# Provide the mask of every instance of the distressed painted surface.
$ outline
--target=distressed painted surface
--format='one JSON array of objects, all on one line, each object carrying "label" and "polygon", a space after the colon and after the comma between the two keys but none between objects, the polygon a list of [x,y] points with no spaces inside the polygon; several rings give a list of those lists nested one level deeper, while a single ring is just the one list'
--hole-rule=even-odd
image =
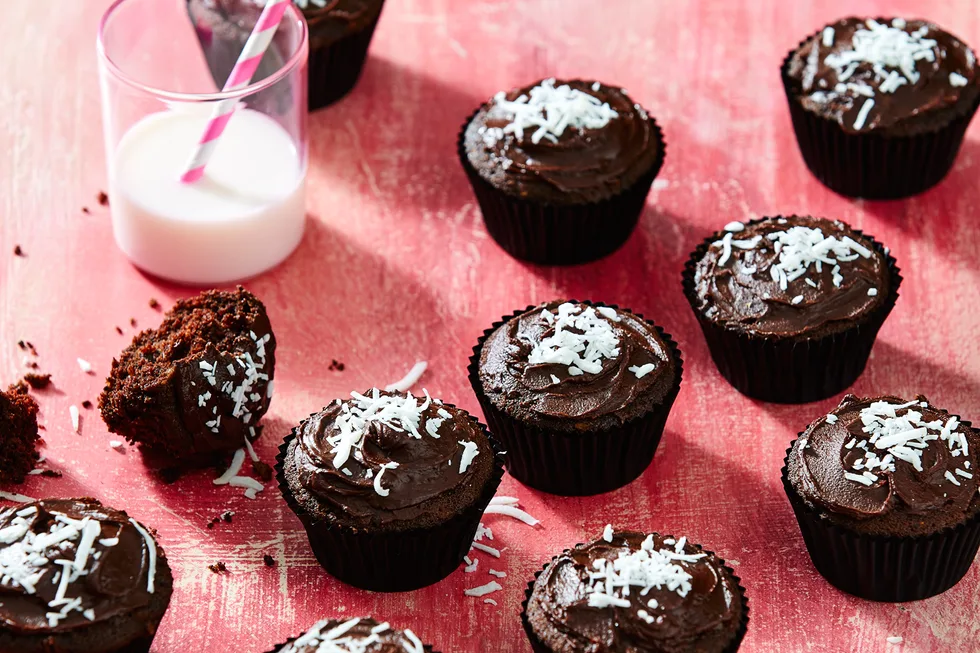
[{"label": "distressed painted surface", "polygon": [[[413,628],[442,651],[528,651],[517,616],[526,581],[557,550],[598,533],[605,523],[686,534],[736,563],[751,598],[752,619],[744,651],[898,650],[885,637],[901,634],[906,652],[974,649],[977,642],[980,568],[944,596],[909,605],[880,605],[850,598],[829,587],[812,568],[780,486],[779,469],[786,446],[800,427],[835,403],[780,408],[744,399],[719,379],[679,287],[681,263],[703,233],[730,221],[795,210],[841,218],[889,243],[905,274],[902,298],[884,330],[857,392],[925,393],[936,403],[980,420],[980,354],[972,308],[978,304],[975,208],[980,201],[980,134],[975,127],[952,174],[938,189],[901,204],[860,203],[837,197],[808,176],[796,149],[776,72],[783,55],[803,36],[843,13],[928,12],[968,41],[980,45],[980,9],[970,0],[937,3],[861,0],[809,2],[696,0],[591,2],[575,0],[389,0],[362,83],[350,99],[313,117],[309,232],[296,255],[279,269],[248,284],[268,304],[280,343],[277,394],[258,450],[267,461],[290,426],[337,395],[400,377],[417,358],[432,363],[423,383],[433,394],[477,411],[463,372],[472,342],[486,325],[517,306],[564,296],[612,301],[650,315],[677,337],[686,357],[684,384],[660,450],[649,472],[627,488],[595,499],[564,499],[537,494],[506,478],[501,492],[516,495],[545,525],[537,531],[501,517],[487,518],[505,555],[491,566],[508,572],[497,608],[463,596],[462,589],[491,580],[485,555],[476,574],[457,573],[433,588],[402,595],[375,595],[342,586],[316,567],[298,523],[272,487],[251,503],[233,488],[214,488],[206,471],[164,487],[148,477],[136,452],[116,453],[97,414],[83,410],[82,435],[71,434],[67,406],[96,397],[112,358],[128,341],[130,316],[149,327],[160,319],[146,304],[151,295],[166,305],[189,291],[156,283],[135,271],[113,246],[107,211],[93,197],[105,183],[93,41],[97,20],[109,0],[46,3],[6,0],[0,25],[0,216],[0,380],[11,382],[24,371],[16,340],[31,339],[57,386],[41,396],[47,456],[63,479],[34,478],[20,490],[33,496],[92,494],[156,527],[175,567],[177,588],[153,650],[161,653],[206,650],[262,651],[324,616],[370,613]],[[613,258],[584,267],[558,270],[529,267],[511,260],[488,239],[453,151],[457,128],[466,115],[492,92],[548,75],[595,77],[625,86],[663,124],[669,144],[667,161],[638,232]],[[229,508],[235,521],[207,531],[204,523]],[[205,565],[220,558],[231,573],[215,576]],[[96,376],[81,374],[76,356],[94,363]],[[343,373],[325,371],[333,357],[347,364]],[[27,259],[10,255],[15,242],[25,247]],[[278,560],[276,569],[262,565],[265,552]]]}]

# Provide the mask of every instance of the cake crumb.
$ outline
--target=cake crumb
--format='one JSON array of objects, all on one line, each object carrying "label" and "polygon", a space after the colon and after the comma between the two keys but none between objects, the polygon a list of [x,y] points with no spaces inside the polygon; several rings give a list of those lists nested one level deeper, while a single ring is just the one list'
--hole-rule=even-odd
[{"label": "cake crumb", "polygon": [[91,212],[89,208],[85,206],[83,206],[82,209],[81,209],[84,214],[90,214]]},{"label": "cake crumb", "polygon": [[270,465],[260,461],[252,461],[252,468],[261,481],[267,482],[271,481],[273,476],[273,471]]},{"label": "cake crumb", "polygon": [[40,471],[40,475],[46,477],[56,478],[60,478],[63,476],[63,472],[51,469],[45,469]]},{"label": "cake crumb", "polygon": [[118,326],[115,327],[116,332],[120,335],[123,335],[123,330]]},{"label": "cake crumb", "polygon": [[345,364],[336,360],[337,359],[332,359],[332,360],[328,368],[329,371],[334,371],[343,372],[345,369]]},{"label": "cake crumb", "polygon": [[83,408],[90,410],[93,408],[93,403],[89,400],[84,400],[81,404]]},{"label": "cake crumb", "polygon": [[154,298],[151,297],[148,303],[150,308],[154,309],[155,310],[159,310],[161,306],[159,302]]},{"label": "cake crumb", "polygon": [[275,567],[276,563],[275,559],[269,554],[265,554],[263,557],[263,561],[266,566],[271,567]]},{"label": "cake crumb", "polygon": [[43,389],[47,387],[51,384],[51,379],[52,375],[50,374],[26,373],[22,379],[33,389]]},{"label": "cake crumb", "polygon": [[135,328],[137,326],[137,322],[135,318],[130,318],[130,325]]},{"label": "cake crumb", "polygon": [[212,572],[217,574],[224,573],[228,571],[226,565],[221,561],[217,561],[216,563],[208,565],[208,567]]},{"label": "cake crumb", "polygon": [[231,523],[233,521],[233,517],[235,513],[232,511],[227,511],[221,514],[220,518],[227,523]]},{"label": "cake crumb", "polygon": [[103,191],[99,191],[97,195],[97,200],[100,205],[104,207],[109,206],[109,199],[107,194]]},{"label": "cake crumb", "polygon": [[19,244],[14,246],[14,255],[20,257],[25,257],[26,255],[23,250],[21,246]]}]

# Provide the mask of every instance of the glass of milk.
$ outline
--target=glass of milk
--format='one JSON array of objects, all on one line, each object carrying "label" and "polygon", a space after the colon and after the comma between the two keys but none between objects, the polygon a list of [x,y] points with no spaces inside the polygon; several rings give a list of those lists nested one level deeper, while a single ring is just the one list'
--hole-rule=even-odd
[{"label": "glass of milk", "polygon": [[[238,49],[225,55],[236,59],[242,36],[231,23],[205,33],[195,27],[184,0],[117,0],[104,15],[98,33],[98,52],[111,211],[116,245],[140,270],[165,279],[189,285],[218,285],[253,277],[286,260],[301,241],[305,224],[305,190],[307,167],[307,77],[308,33],[302,14],[291,2],[271,46],[249,87],[224,94],[209,67],[218,48]],[[217,103],[231,98],[239,103],[200,181],[188,184],[180,180]],[[234,37],[222,35],[225,26]]]}]

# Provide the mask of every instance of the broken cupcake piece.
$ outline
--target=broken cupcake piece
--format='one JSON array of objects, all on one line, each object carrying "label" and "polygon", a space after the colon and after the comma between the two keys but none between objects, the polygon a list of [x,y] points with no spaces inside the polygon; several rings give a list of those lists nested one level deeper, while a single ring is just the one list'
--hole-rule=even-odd
[{"label": "broken cupcake piece", "polygon": [[29,394],[25,383],[9,386],[6,392],[0,390],[0,483],[6,484],[23,482],[27,475],[34,467],[39,458],[37,446],[39,440],[37,419],[38,405]]},{"label": "broken cupcake piece", "polygon": [[258,436],[257,423],[267,411],[272,397],[276,342],[264,304],[240,286],[233,292],[207,291],[194,298],[178,301],[158,329],[142,331],[114,362],[98,405],[109,430],[140,446],[142,451],[186,464],[208,464],[217,456],[235,451]]}]

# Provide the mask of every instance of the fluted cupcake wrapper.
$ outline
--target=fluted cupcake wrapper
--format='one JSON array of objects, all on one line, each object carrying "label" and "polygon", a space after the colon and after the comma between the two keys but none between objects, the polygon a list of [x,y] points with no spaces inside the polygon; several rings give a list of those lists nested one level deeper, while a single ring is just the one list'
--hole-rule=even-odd
[{"label": "fluted cupcake wrapper", "polygon": [[[923,133],[905,136],[886,136],[876,132],[848,133],[835,121],[805,109],[795,95],[789,69],[795,49],[785,58],[781,71],[794,129],[802,156],[807,166],[817,179],[832,190],[846,196],[880,200],[904,198],[923,192],[940,182],[951,169],[963,141],[966,130],[980,104],[980,96],[971,104],[955,108],[945,125]],[[809,38],[800,43],[801,48]]]},{"label": "fluted cupcake wrapper", "polygon": [[389,532],[368,532],[338,524],[331,524],[308,513],[293,495],[285,475],[285,460],[289,446],[296,439],[296,428],[286,437],[276,458],[276,477],[281,492],[287,504],[302,522],[307,533],[312,551],[320,564],[329,574],[354,587],[379,592],[411,591],[436,583],[452,573],[461,563],[469,550],[484,512],[497,490],[503,475],[503,462],[498,445],[482,423],[470,417],[485,433],[495,452],[494,471],[479,499],[467,508],[448,520],[431,527]]},{"label": "fluted cupcake wrapper", "polygon": [[308,66],[308,104],[311,112],[339,101],[353,89],[359,80],[377,24],[380,20],[383,6],[377,17],[367,26],[332,43],[317,45],[316,30],[311,28]]},{"label": "fluted cupcake wrapper", "polygon": [[[538,638],[527,616],[527,609],[537,580],[559,556],[555,556],[539,570],[535,574],[533,579],[528,583],[525,594],[525,598],[521,605],[521,618],[524,629],[534,653],[556,653]],[[739,648],[746,634],[749,620],[749,609],[748,598],[739,578],[732,569],[719,557],[722,567],[729,573],[737,588],[742,608],[742,617],[732,640],[720,653],[735,653]],[[706,550],[700,545],[693,545],[700,551],[710,556],[715,555],[712,551]],[[568,554],[572,549],[566,549],[561,555]],[[575,546],[582,546],[581,542]]]},{"label": "fluted cupcake wrapper", "polygon": [[[788,463],[793,447],[792,443],[787,451],[782,470],[783,487],[796,516],[810,558],[818,572],[831,584],[842,591],[864,599],[885,602],[902,602],[926,599],[946,591],[962,579],[972,564],[980,547],[980,513],[966,519],[960,524],[926,536],[892,537],[865,534],[834,523],[801,496],[789,479]],[[971,423],[960,421],[967,426]]]},{"label": "fluted cupcake wrapper", "polygon": [[551,204],[514,197],[495,187],[483,178],[468,160],[465,147],[465,132],[479,108],[464,123],[457,141],[458,155],[476,196],[488,232],[498,245],[515,258],[532,263],[546,265],[570,265],[590,262],[605,257],[620,248],[632,234],[641,216],[651,187],[664,162],[666,146],[661,128],[651,116],[658,155],[651,169],[631,185],[612,197],[596,202],[562,205]]},{"label": "fluted cupcake wrapper", "polygon": [[479,376],[479,365],[482,348],[488,337],[507,321],[535,308],[534,304],[503,317],[483,333],[474,349],[468,370],[470,382],[483,410],[491,432],[502,445],[508,473],[527,486],[550,493],[567,496],[583,496],[604,493],[626,485],[641,475],[651,463],[662,436],[667,418],[680,389],[683,364],[681,352],[673,338],[661,328],[639,315],[613,305],[584,301],[586,305],[605,306],[631,314],[649,324],[665,342],[675,365],[676,372],[673,387],[662,403],[653,407],[650,411],[619,426],[603,430],[575,432],[549,430],[518,420],[496,407],[484,392]]},{"label": "fluted cupcake wrapper", "polygon": [[[854,229],[855,233],[864,237],[885,259],[889,271],[890,289],[886,301],[873,312],[843,331],[817,338],[797,339],[749,334],[725,327],[708,318],[699,307],[695,278],[696,264],[703,258],[712,242],[720,239],[723,234],[717,233],[702,242],[688,259],[683,272],[683,286],[685,294],[699,323],[716,366],[723,377],[740,392],[752,398],[769,402],[794,404],[818,401],[837,394],[852,385],[863,372],[879,331],[897,301],[902,278],[894,258],[874,238]],[[750,226],[762,220],[752,220]]]}]

